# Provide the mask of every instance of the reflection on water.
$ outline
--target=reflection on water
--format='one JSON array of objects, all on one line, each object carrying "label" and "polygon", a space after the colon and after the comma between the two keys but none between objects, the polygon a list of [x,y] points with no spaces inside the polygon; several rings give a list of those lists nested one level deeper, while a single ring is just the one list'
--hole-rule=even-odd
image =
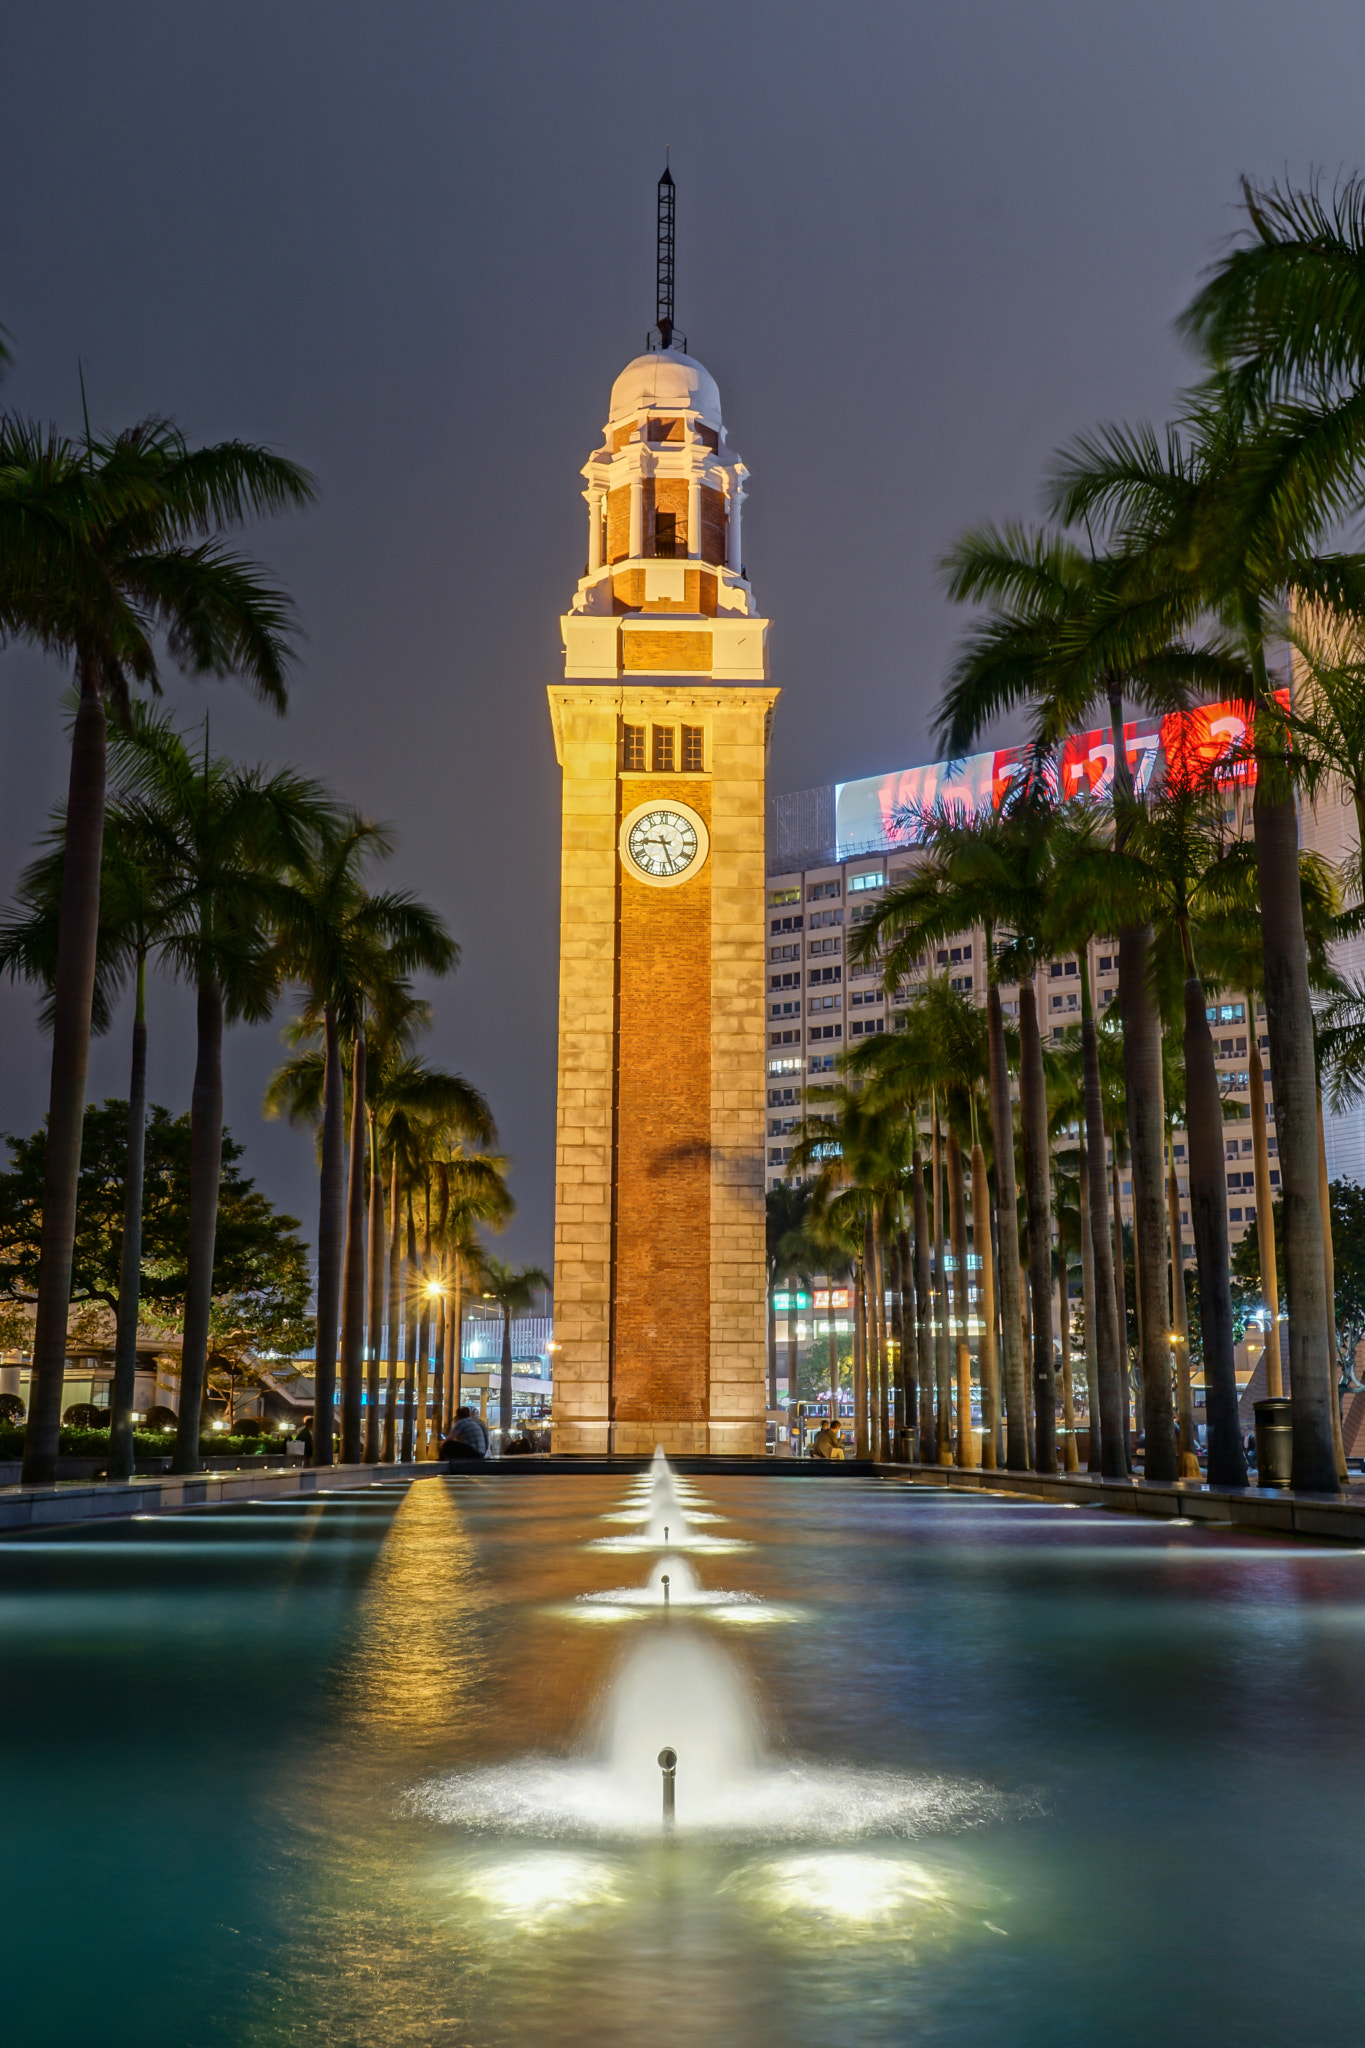
[{"label": "reflection on water", "polygon": [[[1365,1559],[1339,1551],[846,1481],[598,1479],[523,1472],[202,1513],[0,1545],[0,1754],[8,1759],[0,1905],[11,1958],[5,2013],[15,2039],[171,2048],[187,2043],[567,2048],[874,2048],[910,2042],[1269,2048],[1286,2041],[1355,2042],[1365,1979],[1356,1932],[1365,1846]],[[664,1833],[658,1755],[678,1750],[677,1824]],[[724,1516],[727,1548],[704,1543],[703,1515]],[[626,1630],[583,1626],[589,1614],[629,1616]]]}]

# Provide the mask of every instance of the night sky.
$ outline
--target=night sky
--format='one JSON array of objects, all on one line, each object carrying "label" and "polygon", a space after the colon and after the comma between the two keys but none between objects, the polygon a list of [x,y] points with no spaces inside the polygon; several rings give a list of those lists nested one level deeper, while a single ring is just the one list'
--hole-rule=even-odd
[{"label": "night sky", "polygon": [[[781,687],[769,782],[775,793],[925,760],[939,681],[959,623],[937,591],[935,559],[968,520],[1030,514],[1048,451],[1095,419],[1162,413],[1187,370],[1170,321],[1234,226],[1237,176],[1350,171],[1365,161],[1365,10],[1344,0],[1285,7],[1258,0],[959,0],[954,6],[789,0],[352,5],[341,0],[42,0],[7,17],[0,147],[0,314],[17,358],[0,400],[77,430],[81,363],[97,428],[165,411],[195,437],[267,440],[317,474],[317,509],[246,536],[295,596],[306,637],[289,715],[281,722],[235,686],[169,680],[167,702],[187,726],[211,710],[214,747],[319,774],[400,834],[387,879],[419,890],[447,916],[464,950],[460,974],[438,990],[430,1052],[487,1089],[516,1170],[510,1257],[551,1261],[559,786],[543,692],[559,669],[558,622],[587,553],[579,468],[597,442],[612,378],[641,347],[653,316],[653,192],[668,144],[678,185],[678,322],[719,383],[731,441],[751,468],[744,549]],[[27,650],[0,651],[0,889],[7,892],[65,781],[61,670]],[[227,1116],[265,1190],[316,1228],[311,1139],[259,1119],[260,1096],[278,1051],[278,1023],[230,1036]],[[29,1131],[46,1109],[48,1052],[26,991],[0,990],[0,1129]],[[152,1098],[186,1109],[194,1062],[192,1001],[166,988],[153,1004]],[[124,1093],[128,1031],[123,1017],[92,1057],[92,1095]]]}]

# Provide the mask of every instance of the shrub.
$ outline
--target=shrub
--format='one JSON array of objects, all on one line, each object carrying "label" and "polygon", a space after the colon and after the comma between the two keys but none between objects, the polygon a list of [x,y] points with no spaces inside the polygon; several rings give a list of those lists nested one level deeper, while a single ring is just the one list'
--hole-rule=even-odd
[{"label": "shrub", "polygon": [[144,1419],[143,1428],[148,1431],[168,1430],[173,1432],[176,1428],[178,1420],[176,1411],[162,1404],[156,1404],[148,1411]]},{"label": "shrub", "polygon": [[110,1411],[93,1403],[75,1403],[68,1407],[63,1414],[62,1421],[66,1426],[89,1429],[108,1429],[110,1425]]},{"label": "shrub", "polygon": [[24,1421],[25,1411],[23,1401],[16,1393],[0,1393],[0,1424],[20,1424]]}]

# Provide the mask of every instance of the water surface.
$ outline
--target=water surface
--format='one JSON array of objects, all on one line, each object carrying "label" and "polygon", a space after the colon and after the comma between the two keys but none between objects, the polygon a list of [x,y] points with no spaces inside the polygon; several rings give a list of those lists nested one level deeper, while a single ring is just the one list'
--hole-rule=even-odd
[{"label": "water surface", "polygon": [[[696,1524],[680,1582],[693,1597],[665,1617],[649,1600],[662,1562],[648,1523],[604,1519],[641,1508],[632,1481],[519,1473],[197,1513],[0,1543],[0,1727],[6,1852],[0,1869],[10,2038],[36,2043],[323,2044],[713,2048],[927,2043],[1205,2044],[1356,2043],[1365,1979],[1358,1928],[1365,1883],[1365,1555],[852,1480],[694,1480],[692,1504],[724,1519]],[[656,1723],[678,1750],[678,1825],[671,1841],[654,1825]]]}]

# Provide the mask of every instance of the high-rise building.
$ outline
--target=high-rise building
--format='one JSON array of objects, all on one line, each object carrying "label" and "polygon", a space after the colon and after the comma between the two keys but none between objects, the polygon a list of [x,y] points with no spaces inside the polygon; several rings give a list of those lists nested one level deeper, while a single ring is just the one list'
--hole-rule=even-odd
[{"label": "high-rise building", "polygon": [[767,684],[767,621],[758,615],[743,562],[741,516],[747,470],[728,442],[717,385],[672,326],[672,179],[660,184],[660,302],[650,347],[615,379],[601,442],[586,463],[587,567],[563,621],[564,680],[548,690],[563,793],[555,1299],[554,1447],[562,1451],[756,1452],[764,1442],[763,1014],[764,794],[767,735],[777,691]]}]

